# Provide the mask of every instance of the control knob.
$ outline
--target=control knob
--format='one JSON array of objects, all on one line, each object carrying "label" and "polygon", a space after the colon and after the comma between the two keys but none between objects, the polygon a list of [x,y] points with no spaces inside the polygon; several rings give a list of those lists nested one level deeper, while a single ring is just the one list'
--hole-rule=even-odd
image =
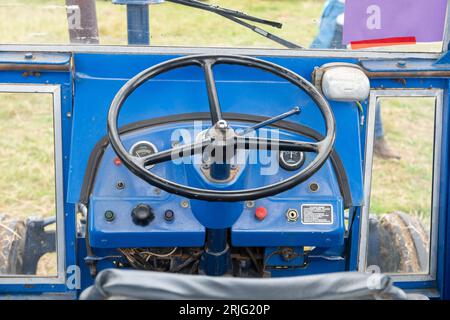
[{"label": "control knob", "polygon": [[138,204],[132,211],[131,215],[133,222],[137,225],[143,226],[147,226],[155,217],[155,216],[152,209],[149,205],[143,204]]}]

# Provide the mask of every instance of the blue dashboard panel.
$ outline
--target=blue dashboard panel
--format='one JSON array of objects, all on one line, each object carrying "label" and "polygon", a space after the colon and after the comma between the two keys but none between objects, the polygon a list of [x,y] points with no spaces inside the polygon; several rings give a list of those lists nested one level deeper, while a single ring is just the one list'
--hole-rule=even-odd
[{"label": "blue dashboard panel", "polygon": [[[329,162],[313,176],[295,188],[277,196],[255,201],[254,207],[245,209],[232,228],[231,239],[233,245],[249,247],[254,246],[308,246],[327,247],[343,245],[344,237],[344,219],[342,199],[339,195],[339,189]],[[324,206],[331,208],[331,218],[326,221],[313,221],[303,218],[310,206],[319,208]],[[261,207],[267,209],[267,217],[263,220],[256,219],[255,211]],[[316,183],[321,187],[317,193],[312,193],[309,189],[310,183]],[[298,214],[298,219],[289,219],[287,214],[290,210],[295,210]]]},{"label": "blue dashboard panel", "polygon": [[[170,196],[163,199],[136,198],[128,199],[109,199],[92,197],[91,202],[91,210],[92,214],[89,215],[89,234],[91,246],[99,248],[150,247],[199,247],[204,245],[205,239],[205,228],[194,217],[190,208],[185,208],[181,206],[179,197],[174,196]],[[154,220],[147,226],[142,226],[134,224],[131,218],[131,211],[139,204],[149,204],[153,209],[155,216]],[[165,210],[173,210],[175,218],[171,221],[165,221],[164,216]],[[115,218],[112,222],[108,222],[103,213],[110,210],[115,213]]]},{"label": "blue dashboard panel", "polygon": [[[312,202],[302,198],[294,200],[276,199],[261,202],[256,205],[263,205],[269,212],[267,218],[261,221],[255,218],[254,210],[250,209],[246,209],[233,227],[231,239],[233,246],[251,247],[262,246],[307,246],[330,247],[334,245],[343,245],[344,239],[344,221],[341,201],[331,201],[329,198]],[[302,206],[307,204],[318,206],[331,206],[333,218],[331,224],[325,223],[304,223],[301,217],[296,221],[289,221],[286,217],[287,210],[296,208],[301,216]]]},{"label": "blue dashboard panel", "polygon": [[[205,228],[220,229],[231,228],[231,243],[235,246],[309,246],[328,247],[342,245],[344,240],[343,202],[335,170],[329,159],[317,173],[303,183],[291,189],[272,197],[256,200],[253,206],[243,202],[229,203],[221,203],[192,200],[170,194],[154,187],[132,174],[118,159],[111,146],[107,146],[99,165],[89,205],[89,240],[92,247],[101,248],[156,247],[202,247],[205,241]],[[158,164],[149,169],[155,174],[178,183],[200,188],[231,190],[254,188],[265,186],[292,176],[295,172],[285,170],[268,162],[264,164],[261,160],[261,151],[255,151],[244,162],[237,165],[237,172],[230,181],[223,183],[208,180],[201,169],[201,162],[188,158],[186,163],[175,163],[171,161]],[[169,149],[179,138],[174,132],[184,132],[185,139],[192,139],[209,126],[209,123],[200,124],[184,121],[145,127],[122,135],[122,141],[127,150],[140,141],[150,142],[160,151]],[[156,217],[145,227],[135,224],[131,216],[133,209],[140,204],[145,204],[151,207]],[[304,205],[312,205],[316,206],[325,206],[328,214],[326,221],[310,221],[304,218]],[[276,134],[282,139],[290,139],[300,141],[310,141],[311,139],[290,131],[280,130]],[[267,217],[261,221],[255,218],[255,210],[259,207],[264,207],[268,212]],[[289,221],[286,215],[287,209],[295,209],[299,215],[297,221]],[[273,127],[258,130],[258,135],[268,137],[275,135]],[[233,122],[229,125],[238,130],[247,127],[250,123]],[[175,218],[169,222],[164,219],[165,210],[173,211]],[[313,154],[305,153],[305,166],[313,160]],[[109,222],[104,214],[111,210],[116,218]],[[311,191],[310,184],[316,184],[319,190]],[[278,151],[275,155],[278,162]]]},{"label": "blue dashboard panel", "polygon": [[[151,246],[166,247],[176,246],[181,247],[188,247],[203,246],[205,238],[205,228],[195,217],[186,199],[155,188],[134,175],[120,162],[110,146],[105,151],[98,169],[96,181],[90,201],[89,209],[89,234],[91,246],[100,248],[153,247]],[[179,126],[175,125],[163,125],[151,130],[131,132],[122,139],[125,146],[128,150],[137,142],[143,140],[152,142],[158,150],[169,149],[171,142],[171,133]],[[163,163],[153,167],[152,171],[159,175],[181,183],[186,183],[186,173],[183,166]],[[145,226],[136,225],[132,220],[131,211],[139,204],[149,205],[153,210],[155,218],[149,225]],[[172,210],[174,214],[173,221],[166,221],[163,214],[168,210]],[[110,222],[105,219],[106,211],[112,211],[116,218]],[[119,183],[123,185],[119,188]]]}]

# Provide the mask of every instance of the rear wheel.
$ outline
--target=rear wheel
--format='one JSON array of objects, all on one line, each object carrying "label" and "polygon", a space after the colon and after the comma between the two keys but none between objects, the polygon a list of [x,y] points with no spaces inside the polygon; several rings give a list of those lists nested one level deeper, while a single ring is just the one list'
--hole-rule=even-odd
[{"label": "rear wheel", "polygon": [[26,226],[25,222],[11,217],[7,215],[0,215],[0,274],[22,274],[24,252],[26,233]]},{"label": "rear wheel", "polygon": [[367,266],[378,266],[381,273],[414,273],[427,272],[429,264],[429,233],[418,217],[399,212],[396,212],[379,217],[375,216],[370,216],[369,227],[369,241]]}]

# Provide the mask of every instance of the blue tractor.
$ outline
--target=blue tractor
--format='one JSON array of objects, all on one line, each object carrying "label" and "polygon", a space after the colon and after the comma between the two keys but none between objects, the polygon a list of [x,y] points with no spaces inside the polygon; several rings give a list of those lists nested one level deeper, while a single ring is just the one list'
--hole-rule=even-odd
[{"label": "blue tractor", "polygon": [[[407,298],[413,293],[445,299],[450,298],[450,272],[448,204],[448,92],[450,67],[447,63],[447,47],[441,54],[308,50],[254,26],[250,22],[277,24],[241,13],[195,1],[172,2],[210,11],[236,22],[288,48],[280,50],[133,46],[103,47],[95,45],[47,46],[0,45],[0,90],[11,92],[47,92],[54,96],[56,188],[56,219],[11,222],[8,228],[24,236],[15,240],[0,261],[0,295],[21,297],[100,298],[115,296],[157,298],[344,298],[350,284],[361,286],[364,297],[379,297],[381,292],[392,297]],[[398,213],[384,220],[371,216],[365,204],[369,201],[375,107],[379,97],[397,96],[434,97],[437,103],[435,122],[433,216],[430,236],[418,220]],[[129,44],[149,44],[148,5],[154,1],[114,0],[118,4],[128,5]],[[32,275],[41,256],[49,252],[58,252],[58,269],[55,277],[37,277]],[[377,285],[368,285],[374,276],[372,266],[376,266]],[[148,286],[149,290],[138,291],[139,285]]]}]

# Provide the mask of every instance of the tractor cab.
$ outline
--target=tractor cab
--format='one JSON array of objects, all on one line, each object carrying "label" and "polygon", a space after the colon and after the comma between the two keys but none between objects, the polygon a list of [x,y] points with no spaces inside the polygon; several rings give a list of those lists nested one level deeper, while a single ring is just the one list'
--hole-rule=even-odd
[{"label": "tractor cab", "polygon": [[448,60],[448,1],[437,1],[432,5],[417,0],[402,12],[386,1],[306,1],[243,4],[232,0],[216,2],[188,0],[39,1],[31,5],[19,1],[1,10],[8,18],[34,11],[41,21],[26,21],[0,36],[0,125],[1,129],[0,280],[0,297],[72,299],[95,299],[117,297],[160,299],[198,298],[203,299],[240,298],[281,299],[419,297],[450,299],[448,239],[448,91],[450,71]]}]

